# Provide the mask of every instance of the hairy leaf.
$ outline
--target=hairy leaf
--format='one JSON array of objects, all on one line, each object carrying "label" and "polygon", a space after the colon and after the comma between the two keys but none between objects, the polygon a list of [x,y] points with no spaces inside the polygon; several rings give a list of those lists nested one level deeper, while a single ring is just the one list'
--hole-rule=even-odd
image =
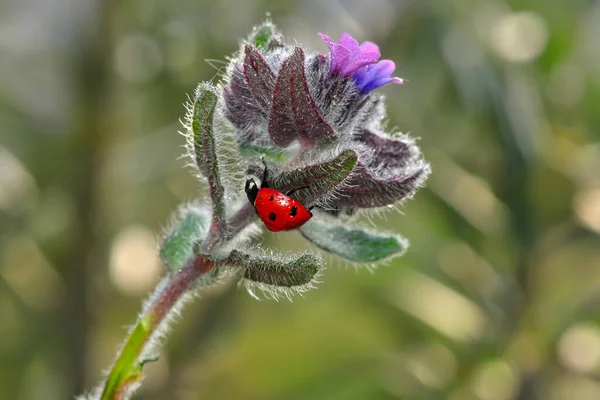
[{"label": "hairy leaf", "polygon": [[[227,85],[223,87],[224,109],[224,116],[235,126],[237,139],[241,147],[245,145],[271,149],[276,152],[279,148],[272,143],[266,128],[268,119],[268,114],[269,110],[268,106],[258,104],[257,100],[248,87],[244,73],[244,66],[241,61],[232,67],[230,80]],[[270,94],[266,98],[270,99]]]},{"label": "hairy leaf", "polygon": [[249,143],[238,143],[240,155],[246,158],[256,158],[263,157],[277,163],[282,163],[286,162],[289,158],[291,154],[280,148],[274,147],[264,147],[254,146]]},{"label": "hairy leaf", "polygon": [[284,192],[295,190],[293,197],[305,205],[310,206],[339,188],[339,185],[345,181],[350,175],[357,163],[358,157],[357,153],[353,150],[346,149],[342,151],[335,157],[330,160],[296,169],[286,170],[271,179],[271,184],[276,188]]},{"label": "hairy leaf", "polygon": [[380,169],[384,170],[404,168],[410,162],[419,154],[418,148],[414,145],[413,140],[406,137],[400,138],[394,138],[381,133],[377,133],[369,129],[365,129],[355,136],[354,140],[364,145],[375,154],[371,157],[367,166],[371,169]]},{"label": "hairy leaf", "polygon": [[261,50],[267,50],[279,46],[283,46],[283,37],[271,21],[266,21],[259,26],[255,26],[249,38],[249,42]]},{"label": "hairy leaf", "polygon": [[341,209],[370,208],[384,207],[398,202],[413,196],[417,189],[424,185],[426,179],[430,172],[430,168],[428,164],[421,162],[417,162],[409,169],[402,170],[395,175],[389,177],[389,171],[382,170],[378,170],[377,173],[369,169],[363,164],[359,162],[356,169],[348,180],[346,186],[339,192],[339,196],[336,200],[336,206]]},{"label": "hairy leaf", "polygon": [[119,398],[118,396],[126,391],[128,387],[141,379],[141,371],[142,365],[136,363],[142,343],[146,341],[151,323],[149,316],[144,316],[139,320],[130,335],[127,342],[115,363],[106,382],[101,396],[101,400],[109,400]]},{"label": "hairy leaf", "polygon": [[163,241],[159,252],[161,260],[168,266],[171,271],[175,272],[184,266],[194,255],[193,247],[206,236],[210,222],[210,215],[207,211],[197,208],[187,207],[182,210],[182,218],[166,237]]},{"label": "hairy leaf", "polygon": [[310,92],[304,68],[305,59],[303,50],[297,47],[289,58],[285,60],[281,68],[276,82],[269,116],[268,131],[273,142],[280,147],[288,147],[294,139],[299,139],[302,144],[312,144],[316,141],[326,141],[335,139],[335,131],[324,118]]},{"label": "hairy leaf", "polygon": [[246,45],[244,50],[245,54],[243,68],[243,73],[247,84],[250,91],[258,103],[263,109],[267,110],[270,104],[273,91],[276,79],[275,75],[257,48],[251,45]]},{"label": "hairy leaf", "polygon": [[405,238],[393,234],[376,232],[355,227],[334,224],[330,221],[316,218],[313,218],[300,229],[303,236],[321,249],[351,261],[368,263],[375,262],[388,258],[401,255],[408,247],[409,243]]},{"label": "hairy leaf", "polygon": [[194,149],[198,168],[206,177],[208,181],[213,207],[213,219],[220,231],[224,231],[225,223],[225,218],[224,189],[221,183],[220,176],[219,165],[216,152],[216,143],[213,128],[215,110],[218,100],[217,88],[209,84],[204,83],[199,85],[196,91],[193,109],[193,119],[192,124]]},{"label": "hairy leaf", "polygon": [[243,277],[252,281],[273,286],[291,288],[310,284],[322,266],[322,260],[317,256],[309,254],[301,255],[295,259],[283,260],[273,257],[251,255],[234,249],[223,263],[224,264],[235,266],[243,269]]},{"label": "hairy leaf", "polygon": [[241,130],[240,135],[248,141],[252,141],[257,137],[259,137],[261,132],[257,126],[262,123],[266,124],[267,114],[256,102],[252,94],[246,84],[243,72],[243,66],[240,62],[232,68],[230,81],[223,89],[223,94],[225,101],[225,116],[235,127]]}]

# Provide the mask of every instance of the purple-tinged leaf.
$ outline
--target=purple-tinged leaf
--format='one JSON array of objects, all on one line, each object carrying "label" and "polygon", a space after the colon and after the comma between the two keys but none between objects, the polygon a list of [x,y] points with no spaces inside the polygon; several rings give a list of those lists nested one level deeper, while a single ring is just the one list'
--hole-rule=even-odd
[{"label": "purple-tinged leaf", "polygon": [[419,154],[418,149],[410,139],[398,139],[384,136],[367,129],[355,136],[354,140],[366,146],[372,153],[365,165],[370,170],[383,170],[394,171],[403,168]]},{"label": "purple-tinged leaf", "polygon": [[377,123],[385,117],[385,109],[382,96],[374,93],[367,96],[357,90],[356,84],[351,78],[331,79],[328,72],[327,61],[322,55],[313,55],[306,60],[307,72],[312,93],[321,113],[337,132],[338,138],[344,140],[344,135],[349,139],[352,133],[360,131],[366,126],[370,126]]},{"label": "purple-tinged leaf", "polygon": [[398,202],[411,197],[424,183],[430,171],[429,165],[424,163],[420,163],[408,171],[400,173],[392,177],[385,177],[377,176],[360,162],[351,177],[347,181],[347,185],[340,191],[339,196],[335,202],[336,208],[343,209],[370,208],[384,207]]},{"label": "purple-tinged leaf", "polygon": [[251,130],[257,120],[266,119],[266,113],[259,106],[256,102],[254,97],[248,88],[245,82],[241,65],[236,65],[233,69],[231,78],[229,84],[224,87],[223,91],[225,102],[225,116],[235,127],[243,131]]},{"label": "purple-tinged leaf", "polygon": [[310,92],[304,69],[304,51],[300,48],[295,48],[293,54],[282,64],[275,86],[269,118],[268,132],[273,142],[280,147],[286,147],[298,138],[303,146],[308,147],[312,145],[317,141],[325,141],[334,139],[335,135],[334,131],[321,114],[317,105]]},{"label": "purple-tinged leaf", "polygon": [[245,54],[243,68],[244,77],[249,89],[256,101],[265,112],[268,110],[270,103],[276,79],[275,75],[258,49],[251,45],[246,45],[244,50]]},{"label": "purple-tinged leaf", "polygon": [[[358,160],[358,154],[353,150],[346,149],[342,151],[337,155],[329,160],[293,169],[282,170],[275,164],[268,164],[268,182],[271,187],[285,193],[293,191],[292,197],[300,202],[308,208],[324,198],[337,192],[339,188],[348,178],[357,164]],[[264,170],[264,166],[257,164],[250,164],[246,172],[247,174],[262,177]]]},{"label": "purple-tinged leaf", "polygon": [[258,104],[254,96],[250,91],[245,81],[243,73],[243,65],[239,63],[233,66],[229,83],[223,87],[223,94],[225,109],[224,115],[232,124],[236,128],[236,135],[240,146],[253,146],[268,149],[274,147],[266,131],[267,120],[268,116],[268,108],[262,107]]},{"label": "purple-tinged leaf", "polygon": [[311,206],[326,197],[334,194],[338,189],[348,178],[357,164],[358,160],[358,154],[353,150],[347,150],[342,151],[336,156],[329,160],[295,169],[283,171],[272,179],[272,182],[284,191],[288,191],[295,190],[293,197],[306,206]]}]

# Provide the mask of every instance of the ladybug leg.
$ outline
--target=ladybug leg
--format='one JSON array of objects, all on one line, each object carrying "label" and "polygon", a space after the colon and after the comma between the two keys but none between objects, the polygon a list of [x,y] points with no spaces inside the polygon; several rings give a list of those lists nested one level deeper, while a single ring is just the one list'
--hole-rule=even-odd
[{"label": "ladybug leg", "polygon": [[297,191],[301,189],[303,189],[309,187],[308,185],[300,187],[299,187],[291,190],[286,193],[287,196],[290,196]]}]

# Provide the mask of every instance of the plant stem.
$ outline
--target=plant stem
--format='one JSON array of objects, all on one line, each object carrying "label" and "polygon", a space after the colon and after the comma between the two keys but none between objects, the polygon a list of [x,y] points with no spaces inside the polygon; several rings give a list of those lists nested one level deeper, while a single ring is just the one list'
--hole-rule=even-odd
[{"label": "plant stem", "polygon": [[116,361],[106,381],[101,400],[112,400],[123,399],[128,386],[138,380],[141,375],[141,366],[145,360],[138,361],[143,352],[145,346],[153,336],[170,311],[175,307],[177,303],[203,273],[207,272],[212,268],[212,264],[206,256],[199,255],[194,260],[178,271],[161,291],[158,296],[138,320],[137,324],[131,332]]},{"label": "plant stem", "polygon": [[[100,400],[123,400],[133,384],[141,378],[141,370],[144,363],[149,360],[145,359],[147,344],[153,340],[156,333],[161,331],[161,326],[167,322],[173,310],[181,304],[186,295],[193,290],[202,275],[212,270],[215,264],[205,251],[197,255],[171,277],[165,286],[160,285],[156,290],[156,295],[149,305],[143,311],[121,350],[105,382]],[[209,237],[204,240],[207,245],[202,249],[211,251],[234,237],[253,221],[255,217],[252,207],[244,204],[228,221],[228,236],[215,237],[209,233]]]}]

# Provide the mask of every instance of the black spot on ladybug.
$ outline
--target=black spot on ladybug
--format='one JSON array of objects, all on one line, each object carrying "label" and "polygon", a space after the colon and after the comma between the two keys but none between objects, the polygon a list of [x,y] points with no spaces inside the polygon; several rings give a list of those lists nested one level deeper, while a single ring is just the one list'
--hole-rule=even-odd
[{"label": "black spot on ladybug", "polygon": [[270,196],[269,200],[272,201],[274,200],[274,196]]},{"label": "black spot on ladybug", "polygon": [[291,217],[293,217],[297,215],[297,210],[298,210],[296,206],[292,206],[289,213]]},{"label": "black spot on ladybug", "polygon": [[271,212],[268,217],[270,219],[268,220],[275,221],[276,219],[276,214],[273,212]]}]

